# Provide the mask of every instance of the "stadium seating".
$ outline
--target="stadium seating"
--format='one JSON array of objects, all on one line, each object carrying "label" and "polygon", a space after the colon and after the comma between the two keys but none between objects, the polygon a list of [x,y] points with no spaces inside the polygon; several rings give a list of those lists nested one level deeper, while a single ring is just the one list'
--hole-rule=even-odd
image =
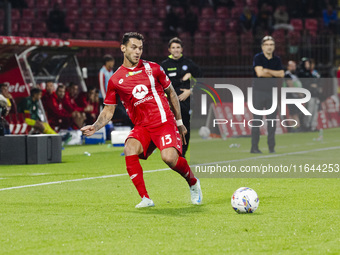
[{"label": "stadium seating", "polygon": [[25,21],[21,21],[19,27],[19,32],[22,33],[22,32],[24,33],[28,33],[32,32],[32,24]]},{"label": "stadium seating", "polygon": [[[91,0],[80,0],[80,6],[83,8],[91,8],[95,7],[93,5],[93,1]],[[97,3],[97,0],[96,1]]]},{"label": "stadium seating", "polygon": [[219,7],[216,11],[216,15],[217,19],[229,19],[230,17],[230,13],[227,7]]},{"label": "stadium seating", "polygon": [[305,29],[309,30],[310,31],[316,32],[318,29],[318,23],[317,19],[306,19],[305,22]]},{"label": "stadium seating", "polygon": [[215,15],[213,8],[209,7],[206,7],[202,9],[201,13],[200,18],[205,19],[212,19],[216,16]]},{"label": "stadium seating", "polygon": [[204,33],[200,32],[196,32],[194,36],[194,46],[195,44],[193,51],[193,56],[197,56],[199,57],[203,56],[207,56],[207,48],[208,50],[207,44],[208,46],[207,35]]},{"label": "stadium seating", "polygon": [[123,1],[121,0],[109,0],[109,3],[113,10],[116,9],[122,9],[123,7]]},{"label": "stadium seating", "polygon": [[101,21],[94,21],[92,24],[93,32],[102,33],[106,32],[107,31],[106,24],[105,22]]},{"label": "stadium seating", "polygon": [[158,9],[156,13],[157,13],[159,19],[165,19],[167,14],[166,11],[166,9],[165,8],[162,8]]},{"label": "stadium seating", "polygon": [[95,0],[95,4],[94,2],[96,9],[97,7],[97,11],[100,9],[98,8],[103,8],[108,9],[109,5],[108,6],[108,1],[106,0]]},{"label": "stadium seating", "polygon": [[108,32],[113,33],[111,32],[115,33],[119,33],[121,30],[121,25],[119,21],[111,21],[108,23],[107,30]]},{"label": "stadium seating", "polygon": [[167,0],[155,0],[155,6],[158,8],[156,9],[161,8],[165,8],[167,4]]},{"label": "stadium seating", "polygon": [[35,4],[35,0],[25,0],[26,3],[29,8],[34,8]]},{"label": "stadium seating", "polygon": [[109,18],[109,13],[108,9],[102,8],[98,8],[96,14],[96,19],[104,20],[108,20]]},{"label": "stadium seating", "polygon": [[94,13],[93,9],[87,8],[83,8],[82,10],[81,17],[82,19],[89,20],[93,20],[94,18]]},{"label": "stadium seating", "polygon": [[114,9],[112,10],[111,19],[113,19],[117,21],[119,21],[125,19],[125,16],[122,9]]},{"label": "stadium seating", "polygon": [[24,20],[33,21],[35,18],[35,12],[31,9],[23,9],[22,12],[22,19]]},{"label": "stadium seating", "polygon": [[294,28],[295,31],[299,31],[303,30],[303,24],[302,19],[291,19],[290,23]]},{"label": "stadium seating", "polygon": [[149,21],[146,19],[144,20],[143,20],[139,22],[138,23],[138,31],[139,31],[143,34],[147,33],[152,31]]},{"label": "stadium seating", "polygon": [[39,9],[41,10],[37,10],[36,17],[36,19],[44,21],[47,20],[48,16],[48,12],[47,10]]},{"label": "stadium seating", "polygon": [[[243,11],[243,7],[234,7],[231,11],[231,18],[235,20],[239,20],[240,16],[241,15]],[[237,0],[236,2],[238,2]]]},{"label": "stadium seating", "polygon": [[211,24],[209,20],[207,19],[203,19],[199,21],[198,31],[199,30],[201,32],[210,32],[211,30]]},{"label": "stadium seating", "polygon": [[231,20],[233,21],[230,21],[228,25],[230,33],[231,32],[238,32],[239,28],[239,22],[235,20]]},{"label": "stadium seating", "polygon": [[135,23],[133,21],[127,20],[123,23],[123,30],[126,31],[135,31],[136,29]]},{"label": "stadium seating", "polygon": [[185,55],[190,56],[192,55],[192,44],[191,37],[190,33],[186,32],[181,32],[183,33],[179,33],[178,36],[182,41],[183,46]]},{"label": "stadium seating", "polygon": [[36,5],[35,3],[36,8],[40,9],[44,9],[46,10],[51,8],[51,6],[49,4],[49,0],[36,0]]},{"label": "stadium seating", "polygon": [[77,31],[82,33],[86,33],[91,31],[91,24],[87,21],[82,21],[84,22],[79,22],[78,24]]},{"label": "stadium seating", "polygon": [[47,27],[46,23],[38,21],[39,22],[34,22],[34,24],[33,22],[34,32],[40,32],[44,33],[47,32]]},{"label": "stadium seating", "polygon": [[79,13],[77,9],[69,9],[66,13],[66,20],[75,20],[75,21],[79,20]]},{"label": "stadium seating", "polygon": [[157,20],[153,27],[152,31],[159,33],[163,32],[164,30],[164,25],[163,21],[159,20]]},{"label": "stadium seating", "polygon": [[138,0],[125,0],[125,5],[127,9],[137,9],[138,7]]},{"label": "stadium seating", "polygon": [[216,32],[225,32],[227,31],[227,27],[226,23],[224,19],[219,19],[217,20],[216,20],[214,24],[214,29],[212,29]]},{"label": "stadium seating", "polygon": [[181,7],[174,7],[173,9],[176,14],[180,19],[184,19],[185,17],[185,12],[183,8]]},{"label": "stadium seating", "polygon": [[209,36],[209,55],[212,56],[222,56],[225,54],[224,49],[225,51],[224,39],[221,33],[219,32],[211,32]]},{"label": "stadium seating", "polygon": [[66,9],[78,9],[78,0],[67,0],[64,5]]},{"label": "stadium seating", "polygon": [[149,20],[154,18],[154,13],[153,15],[152,9],[148,8],[144,8],[142,11],[141,17],[143,17],[143,19]]},{"label": "stadium seating", "polygon": [[20,11],[17,9],[12,9],[11,12],[11,17],[13,21],[19,20],[21,17]]}]

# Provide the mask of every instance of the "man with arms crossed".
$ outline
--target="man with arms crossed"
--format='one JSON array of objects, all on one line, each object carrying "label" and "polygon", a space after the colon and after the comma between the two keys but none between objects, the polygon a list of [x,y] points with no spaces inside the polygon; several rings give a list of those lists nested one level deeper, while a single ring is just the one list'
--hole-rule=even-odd
[{"label": "man with arms crossed", "polygon": [[[146,159],[156,147],[160,149],[162,160],[172,169],[182,175],[190,186],[191,200],[193,204],[202,204],[202,194],[199,180],[195,178],[186,160],[182,156],[182,149],[181,138],[185,144],[186,129],[182,122],[179,102],[175,91],[169,79],[158,64],[140,59],[143,51],[143,43],[144,39],[141,34],[134,32],[124,33],[121,46],[121,50],[124,55],[123,65],[116,71],[109,81],[107,95],[104,102],[105,106],[103,110],[94,124],[86,126],[81,129],[84,135],[88,136],[92,135],[110,121],[113,115],[117,104],[116,96],[119,95],[130,118],[134,125],[134,129],[130,133],[125,143],[124,151],[127,171],[142,200],[135,208],[150,207],[155,205],[150,198],[146,190],[143,176],[143,172],[139,159]],[[169,103],[172,108],[173,112],[170,110]],[[168,99],[164,96],[166,92]]]},{"label": "man with arms crossed", "polygon": [[[261,79],[264,78],[284,78],[284,72],[281,60],[278,56],[272,55],[275,49],[275,45],[274,38],[270,36],[265,36],[262,40],[261,46],[262,48],[262,52],[255,55],[253,60],[254,74],[255,79],[253,85],[253,105],[256,110],[270,109],[272,105],[273,98],[272,97],[272,90],[275,85],[274,79]],[[254,121],[251,133],[252,137],[251,145],[251,153],[262,153],[258,147],[260,136],[260,121]],[[268,122],[268,138],[267,140],[270,153],[275,153],[275,138],[276,122],[275,121],[271,122]],[[267,115],[267,119],[276,119],[277,109],[272,114]],[[262,116],[254,114],[252,119],[262,120]]]}]

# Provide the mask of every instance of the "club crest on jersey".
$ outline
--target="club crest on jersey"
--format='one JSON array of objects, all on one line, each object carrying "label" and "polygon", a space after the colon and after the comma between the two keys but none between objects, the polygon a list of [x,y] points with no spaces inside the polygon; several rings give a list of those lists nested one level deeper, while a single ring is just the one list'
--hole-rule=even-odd
[{"label": "club crest on jersey", "polygon": [[128,72],[126,75],[126,77],[132,76],[138,74],[142,72],[142,70],[138,70],[140,71]]},{"label": "club crest on jersey", "polygon": [[143,99],[148,93],[148,89],[145,85],[141,84],[134,86],[132,93],[133,95],[136,99]]},{"label": "club crest on jersey", "polygon": [[151,69],[147,69],[145,70],[148,76],[151,76],[152,74],[152,70]]}]

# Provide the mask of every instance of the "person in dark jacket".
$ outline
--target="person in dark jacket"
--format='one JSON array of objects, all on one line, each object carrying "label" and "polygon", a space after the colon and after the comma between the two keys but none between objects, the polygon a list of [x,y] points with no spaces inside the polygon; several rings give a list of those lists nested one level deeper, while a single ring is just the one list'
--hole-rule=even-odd
[{"label": "person in dark jacket", "polygon": [[302,58],[299,68],[298,72],[298,76],[302,83],[303,88],[304,88],[310,91],[311,95],[311,98],[307,103],[306,109],[313,115],[308,115],[304,116],[303,123],[303,130],[306,131],[314,131],[316,130],[317,122],[318,108],[320,103],[319,98],[320,92],[319,94],[320,89],[317,83],[317,79],[313,76],[311,67],[311,63],[310,59],[306,58]]},{"label": "person in dark jacket", "polygon": [[187,131],[186,139],[187,143],[185,146],[183,143],[183,155],[184,157],[189,144],[190,134],[190,96],[191,92],[190,87],[190,81],[193,77],[197,78],[202,76],[201,70],[198,65],[194,63],[191,59],[184,57],[182,53],[183,51],[183,46],[182,41],[177,37],[175,37],[170,40],[168,45],[168,49],[170,53],[169,57],[160,64],[171,81],[174,88],[178,96],[180,103],[181,110],[183,122],[188,132]]}]

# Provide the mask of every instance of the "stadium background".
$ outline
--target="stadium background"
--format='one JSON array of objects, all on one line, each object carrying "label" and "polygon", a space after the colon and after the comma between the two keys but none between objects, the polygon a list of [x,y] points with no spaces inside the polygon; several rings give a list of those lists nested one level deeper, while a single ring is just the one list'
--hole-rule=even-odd
[{"label": "stadium background", "polygon": [[[113,40],[119,40],[125,31],[137,31],[144,34],[146,38],[143,58],[160,63],[168,55],[167,42],[171,36],[176,35],[184,41],[184,54],[192,59],[201,66],[205,77],[252,77],[252,58],[255,53],[260,51],[260,40],[265,34],[270,34],[276,39],[276,54],[281,57],[284,65],[290,60],[295,60],[298,64],[302,57],[310,57],[316,60],[316,68],[320,73],[322,77],[335,77],[339,60],[337,28],[331,29],[325,25],[322,16],[324,11],[330,3],[336,11],[338,1],[267,1],[263,0],[225,1],[198,1],[148,0],[144,1],[134,0],[34,0],[6,1],[1,2],[3,7],[0,11],[1,22],[0,27],[3,35],[56,38],[66,39]],[[294,28],[293,32],[281,29],[275,30],[270,26],[265,29],[254,31],[244,32],[240,24],[240,16],[247,5],[255,15],[259,15],[264,9],[271,19],[270,23],[274,24],[271,16],[277,7],[281,5],[285,6],[290,18],[289,22]],[[98,87],[98,71],[102,65],[102,56],[107,53],[111,53],[116,59],[115,69],[121,64],[122,56],[119,49],[98,49],[81,50],[78,54],[80,66],[88,68],[87,86],[93,85]],[[68,33],[51,33],[47,25],[48,15],[56,3],[65,14],[65,24],[69,29]],[[186,19],[189,13],[197,17],[197,27],[186,25]],[[325,97],[333,94],[333,87],[324,88]],[[169,27],[173,21],[177,17],[175,31],[169,31]],[[171,9],[174,16],[168,17]],[[9,2],[12,8],[8,7]]]}]

